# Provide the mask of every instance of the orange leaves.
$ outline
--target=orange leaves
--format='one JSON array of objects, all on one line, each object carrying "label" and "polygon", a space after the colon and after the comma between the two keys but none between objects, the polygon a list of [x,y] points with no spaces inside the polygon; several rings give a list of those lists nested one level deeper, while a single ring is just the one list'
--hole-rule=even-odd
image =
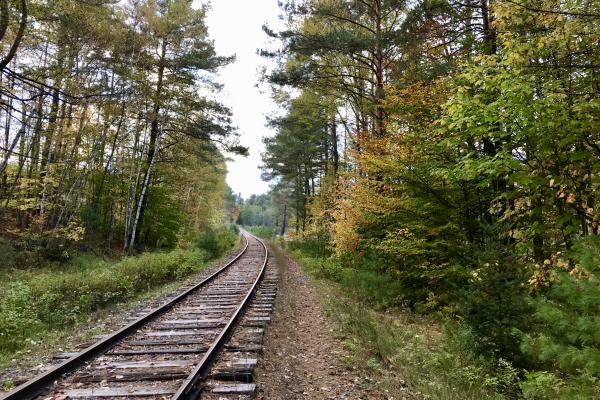
[{"label": "orange leaves", "polygon": [[587,269],[578,264],[573,266],[566,257],[561,252],[557,252],[540,264],[536,264],[534,272],[528,282],[532,291],[537,292],[548,287],[557,280],[558,275],[557,274],[558,271],[565,271],[578,282],[586,280],[594,279],[594,274]]},{"label": "orange leaves", "polygon": [[335,222],[332,226],[333,240],[336,249],[336,253],[339,255],[351,254],[357,251],[361,243],[361,238],[358,232],[358,230],[364,222],[364,218],[357,208],[347,199],[343,199],[338,203],[338,207],[334,214],[335,218]]},{"label": "orange leaves", "polygon": [[417,129],[426,129],[438,118],[442,105],[448,100],[448,82],[446,78],[441,78],[429,83],[417,82],[401,89],[393,88],[388,89],[388,95],[386,99],[385,108],[390,114],[390,122],[396,132],[403,130],[402,127],[413,130]]},{"label": "orange leaves", "polygon": [[556,271],[559,270],[567,271],[571,270],[568,259],[563,258],[563,254],[561,252],[557,252],[540,264],[535,265],[534,272],[528,282],[532,291],[534,292],[538,292],[543,289],[549,287],[556,278]]}]

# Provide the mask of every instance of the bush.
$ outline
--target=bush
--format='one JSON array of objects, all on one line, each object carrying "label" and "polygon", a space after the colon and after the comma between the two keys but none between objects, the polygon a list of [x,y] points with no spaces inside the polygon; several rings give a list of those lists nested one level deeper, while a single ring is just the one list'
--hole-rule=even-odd
[{"label": "bush", "polygon": [[290,241],[288,245],[290,249],[300,251],[303,255],[316,258],[321,257],[328,257],[332,255],[331,248],[327,240],[321,240],[311,237],[304,237],[299,240],[294,240]]},{"label": "bush", "polygon": [[0,272],[2,269],[6,269],[15,267],[17,263],[18,256],[15,250],[11,244],[6,242],[0,237],[0,254],[2,255],[2,259],[0,261]]},{"label": "bush", "polygon": [[293,251],[294,258],[298,260],[310,274],[318,278],[328,279],[338,283],[360,301],[377,309],[381,309],[395,305],[399,305],[402,300],[404,292],[402,285],[389,273],[379,271],[373,271],[364,266],[354,267],[350,267],[344,266],[341,260],[333,256],[327,257],[317,256],[313,256],[315,249],[312,244],[308,244],[309,254],[305,252],[306,246],[300,246],[296,244],[296,250]]},{"label": "bush", "polygon": [[6,357],[52,330],[64,329],[86,320],[91,313],[115,303],[121,302],[136,294],[182,278],[202,268],[210,257],[205,251],[198,249],[187,250],[178,249],[165,253],[145,253],[138,256],[127,257],[111,265],[103,261],[88,262],[86,266],[79,266],[79,259],[73,268],[66,268],[62,271],[37,271],[22,279],[4,284],[0,292],[0,356]]},{"label": "bush", "polygon": [[491,252],[480,261],[480,267],[473,272],[471,281],[462,293],[458,306],[458,313],[479,339],[474,349],[481,353],[508,360],[521,367],[530,366],[529,359],[523,355],[520,349],[520,338],[515,333],[515,329],[527,329],[531,324],[531,315],[533,310],[528,301],[529,297],[529,287],[527,283],[530,270],[511,260]]},{"label": "bush", "polygon": [[228,226],[222,226],[218,228],[206,227],[197,242],[197,247],[207,252],[211,258],[216,258],[224,252],[234,246],[238,239],[239,233],[239,229],[235,224],[231,224]]},{"label": "bush", "polygon": [[33,306],[30,302],[32,298],[30,287],[26,283],[20,282],[14,282],[1,292],[0,299],[0,353],[13,351],[21,347],[26,338],[32,337],[37,332],[43,328],[43,322],[37,318],[37,314]]},{"label": "bush", "polygon": [[258,237],[265,239],[270,240],[276,237],[277,236],[276,229],[275,227],[257,226],[245,226],[245,227],[249,232]]},{"label": "bush", "polygon": [[[519,390],[517,370],[508,362],[490,357],[483,357],[476,353],[478,338],[468,326],[451,320],[445,321],[446,329],[437,333],[435,323],[429,319],[423,322],[421,317],[392,307],[401,304],[405,289],[394,275],[381,271],[374,270],[374,266],[368,263],[348,266],[338,258],[317,256],[318,251],[312,243],[293,242],[293,256],[309,274],[319,279],[339,283],[329,290],[335,295],[329,297],[332,317],[337,320],[352,355],[345,360],[353,367],[357,365],[365,366],[375,375],[386,369],[394,371],[393,376],[400,376],[405,379],[426,398],[460,400],[502,399],[505,393],[514,398]],[[397,392],[403,394],[406,388],[401,384]],[[394,381],[391,386],[399,384]]]},{"label": "bush", "polygon": [[563,379],[552,373],[547,371],[534,371],[526,374],[526,380],[520,384],[525,399],[530,400],[595,400],[600,398],[600,383],[597,377],[585,375]]}]

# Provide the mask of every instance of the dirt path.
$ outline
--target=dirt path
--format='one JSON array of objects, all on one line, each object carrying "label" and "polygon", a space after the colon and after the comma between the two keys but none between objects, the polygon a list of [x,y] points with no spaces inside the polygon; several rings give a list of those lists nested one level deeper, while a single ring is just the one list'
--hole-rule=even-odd
[{"label": "dirt path", "polygon": [[277,264],[279,273],[278,293],[272,321],[266,332],[264,353],[257,370],[256,380],[258,389],[257,398],[270,400],[315,399],[386,399],[373,384],[342,364],[341,359],[344,353],[343,343],[333,336],[333,326],[326,318],[317,292],[309,278],[296,263],[275,246],[271,246],[271,250]]}]

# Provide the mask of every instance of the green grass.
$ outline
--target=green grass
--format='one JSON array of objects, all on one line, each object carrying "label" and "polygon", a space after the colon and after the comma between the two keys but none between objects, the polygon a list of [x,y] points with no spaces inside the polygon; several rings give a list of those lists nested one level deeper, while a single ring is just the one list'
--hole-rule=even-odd
[{"label": "green grass", "polygon": [[422,397],[430,399],[459,400],[500,399],[516,397],[517,371],[507,362],[482,358],[471,351],[476,340],[467,328],[456,321],[438,320],[411,312],[400,307],[403,289],[391,275],[358,267],[345,267],[337,258],[314,255],[293,245],[292,255],[317,282],[325,299],[328,313],[338,326],[338,334],[346,339],[349,354],[344,361],[351,368],[364,368],[366,373],[378,381],[396,398],[401,398],[407,387]]},{"label": "green grass", "polygon": [[123,303],[170,283],[180,281],[187,276],[208,266],[209,262],[232,247],[238,241],[234,231],[227,235],[219,233],[217,247],[211,242],[211,249],[197,247],[189,249],[176,249],[166,252],[144,253],[136,256],[126,257],[118,261],[106,261],[90,255],[78,255],[69,262],[61,264],[48,264],[42,267],[25,270],[5,270],[0,273],[0,367],[5,367],[22,353],[53,337],[61,336],[87,320],[98,311]]},{"label": "green grass", "polygon": [[330,280],[337,283],[351,291],[352,295],[355,299],[376,310],[383,310],[389,307],[399,305],[402,299],[403,287],[391,275],[374,273],[365,269],[348,267],[344,266],[340,260],[332,257],[317,257],[307,254],[301,250],[297,249],[291,252],[295,259],[301,262],[305,269],[313,276],[320,279]]}]

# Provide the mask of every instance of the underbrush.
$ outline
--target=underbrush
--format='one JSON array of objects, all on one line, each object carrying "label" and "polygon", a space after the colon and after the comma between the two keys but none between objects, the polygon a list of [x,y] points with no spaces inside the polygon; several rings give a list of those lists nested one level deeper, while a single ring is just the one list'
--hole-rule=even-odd
[{"label": "underbrush", "polygon": [[307,271],[312,275],[318,278],[330,280],[340,284],[342,288],[346,289],[357,300],[371,307],[376,310],[382,310],[392,306],[401,305],[403,288],[392,275],[379,273],[375,273],[366,269],[357,269],[344,266],[340,260],[332,257],[314,257],[303,252],[302,250],[297,249],[292,251],[294,258],[301,262]]},{"label": "underbrush", "polygon": [[474,334],[464,325],[454,320],[418,315],[401,307],[403,288],[392,275],[381,272],[375,272],[359,267],[346,267],[338,258],[319,256],[303,250],[301,246],[291,243],[293,257],[300,262],[306,271],[318,280],[328,301],[328,312],[338,325],[340,335],[344,336],[351,355],[345,360],[350,367],[363,366],[383,384],[387,390],[401,398],[408,388],[425,398],[438,399],[493,399],[516,398],[518,394],[518,371],[508,362],[478,355],[473,350],[477,340]]},{"label": "underbrush", "polygon": [[127,257],[115,262],[106,261],[90,255],[80,255],[73,258],[69,263],[57,264],[49,264],[43,267],[26,270],[6,270],[0,274],[0,366],[4,366],[15,354],[51,334],[65,331],[89,319],[93,313],[112,305],[125,302],[138,295],[172,282],[177,281],[207,266],[208,262],[232,247],[237,241],[237,235],[234,230],[227,228],[221,232],[217,231],[215,240],[209,243],[200,241],[197,247],[186,249],[176,249],[165,252],[144,253],[136,256]]},{"label": "underbrush", "polygon": [[207,227],[200,236],[197,242],[197,247],[206,251],[210,257],[215,258],[234,245],[237,241],[239,237],[239,228],[234,223],[229,225],[216,228]]},{"label": "underbrush", "polygon": [[269,240],[275,238],[277,234],[276,230],[277,229],[273,227],[259,226],[245,226],[244,228],[249,232],[258,237]]}]

